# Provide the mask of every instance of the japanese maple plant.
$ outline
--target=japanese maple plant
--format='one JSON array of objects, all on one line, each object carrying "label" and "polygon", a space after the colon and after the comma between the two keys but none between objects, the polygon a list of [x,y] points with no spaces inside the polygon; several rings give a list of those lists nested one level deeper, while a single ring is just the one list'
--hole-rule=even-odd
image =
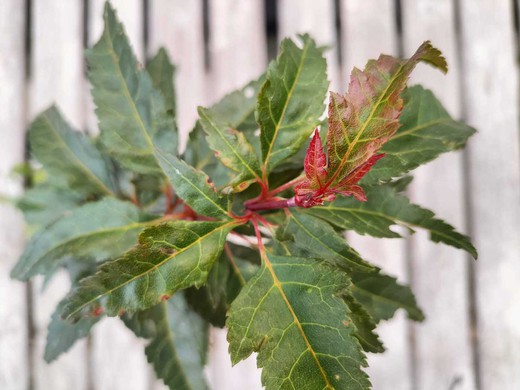
[{"label": "japanese maple plant", "polygon": [[182,155],[178,151],[175,101],[191,91],[173,91],[174,68],[163,49],[143,67],[137,61],[113,9],[107,3],[104,15],[105,27],[100,41],[86,53],[100,135],[95,139],[72,129],[54,106],[41,113],[29,127],[29,145],[36,164],[33,185],[18,202],[34,232],[11,276],[23,281],[42,273],[48,281],[60,268],[68,271],[73,289],[59,304],[49,326],[45,360],[53,361],[106,316],[117,316],[139,337],[150,339],[144,351],[159,377],[172,389],[207,389],[203,373],[208,347],[208,331],[211,326],[227,327],[230,357],[233,365],[255,353],[266,389],[369,389],[371,384],[363,368],[367,366],[366,353],[380,353],[385,350],[375,331],[377,324],[391,318],[398,309],[404,309],[412,320],[421,321],[424,317],[410,289],[365,259],[345,239],[346,230],[376,237],[400,238],[393,225],[427,230],[432,240],[477,254],[469,239],[428,210],[409,202],[404,193],[413,169],[463,145],[475,130],[451,118],[429,89],[406,86],[413,68],[422,61],[446,73],[446,60],[429,42],[424,42],[408,60],[384,55],[368,62],[364,70],[353,69],[346,94],[329,93],[324,52],[308,35],[282,41],[278,57],[270,64],[265,74],[208,108],[198,107],[199,118]]}]

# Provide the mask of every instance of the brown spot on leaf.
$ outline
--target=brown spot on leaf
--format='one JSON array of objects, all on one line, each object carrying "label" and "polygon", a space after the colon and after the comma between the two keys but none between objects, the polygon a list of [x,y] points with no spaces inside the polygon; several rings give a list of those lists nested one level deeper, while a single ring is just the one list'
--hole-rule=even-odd
[{"label": "brown spot on leaf", "polygon": [[166,301],[172,296],[165,294],[161,296],[161,301]]}]

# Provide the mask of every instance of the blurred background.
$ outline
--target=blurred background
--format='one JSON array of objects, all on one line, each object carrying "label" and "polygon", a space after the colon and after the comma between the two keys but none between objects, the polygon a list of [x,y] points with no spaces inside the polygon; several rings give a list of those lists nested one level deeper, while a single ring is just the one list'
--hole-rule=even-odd
[{"label": "blurred background", "polygon": [[[407,240],[379,240],[351,236],[351,243],[362,254],[412,286],[427,317],[423,324],[408,323],[402,312],[379,329],[388,350],[384,355],[369,356],[370,372],[376,390],[493,390],[519,390],[520,384],[520,209],[518,63],[518,1],[504,0],[112,0],[141,61],[164,45],[178,67],[177,80],[178,113],[183,143],[196,118],[196,105],[207,105],[260,74],[276,53],[279,40],[299,32],[310,32],[321,44],[331,47],[327,54],[332,91],[345,92],[352,66],[363,67],[366,61],[383,53],[408,57],[427,38],[443,51],[451,68],[447,76],[420,65],[411,80],[433,89],[450,113],[479,129],[465,151],[445,156],[418,171],[408,193],[413,200],[431,209],[472,237],[481,257],[474,262],[461,251],[431,243],[420,232]],[[96,124],[86,82],[83,49],[95,42],[101,33],[103,0],[0,0],[0,192],[13,197],[23,192],[22,182],[10,174],[12,167],[26,159],[24,130],[36,113],[56,101],[73,125],[95,134]],[[24,245],[26,231],[20,214],[6,204],[0,204],[0,390],[85,390],[163,390],[146,364],[142,346],[116,318],[103,321],[88,339],[81,342],[52,365],[46,365],[42,359],[48,321],[55,305],[67,291],[67,278],[58,278],[41,294],[42,281],[37,280],[28,285],[10,280],[8,276]],[[207,378],[214,390],[245,390],[261,388],[254,358],[230,368],[224,330],[213,332]]]}]

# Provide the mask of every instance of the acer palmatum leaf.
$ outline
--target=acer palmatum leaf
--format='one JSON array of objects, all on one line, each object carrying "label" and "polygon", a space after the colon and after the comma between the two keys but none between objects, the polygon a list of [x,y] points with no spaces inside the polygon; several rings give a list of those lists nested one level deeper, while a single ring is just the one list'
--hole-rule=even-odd
[{"label": "acer palmatum leaf", "polygon": [[347,94],[343,95],[331,93],[329,105],[329,130],[327,134],[327,155],[323,152],[319,135],[315,132],[305,159],[305,169],[306,179],[295,186],[295,205],[302,207],[311,207],[334,199],[336,194],[351,195],[361,201],[366,200],[364,191],[356,184],[383,155],[375,153],[392,137],[400,125],[398,119],[403,107],[403,101],[400,95],[406,87],[408,77],[418,62],[426,62],[446,73],[447,65],[440,51],[432,46],[429,42],[424,42],[410,59],[404,60],[384,55],[367,63],[364,72],[354,67]]},{"label": "acer palmatum leaf", "polygon": [[356,184],[384,154],[373,155],[370,159],[358,167],[335,186],[328,185],[327,180],[328,175],[326,154],[324,153],[321,138],[317,129],[309,145],[304,162],[304,168],[306,177],[302,182],[295,186],[295,190],[296,194],[294,200],[296,205],[302,207],[310,207],[323,204],[324,201],[333,201],[337,193],[346,196],[353,195],[358,201],[366,201],[366,197],[362,188]]}]

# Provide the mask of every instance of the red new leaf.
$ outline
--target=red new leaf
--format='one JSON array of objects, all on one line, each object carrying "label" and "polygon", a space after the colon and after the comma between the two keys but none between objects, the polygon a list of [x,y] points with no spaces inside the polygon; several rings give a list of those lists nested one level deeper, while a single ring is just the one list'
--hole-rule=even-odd
[{"label": "red new leaf", "polygon": [[327,159],[323,153],[320,136],[315,132],[305,159],[305,167],[306,179],[295,187],[295,204],[302,207],[311,207],[334,199],[336,194],[351,195],[362,202],[366,200],[364,191],[356,184],[383,155],[375,153],[392,137],[400,125],[398,119],[403,107],[403,101],[400,96],[404,89],[411,72],[419,62],[426,62],[446,72],[447,68],[446,61],[439,51],[428,42],[424,42],[410,59],[402,60],[383,55],[377,60],[370,60],[363,71],[354,68],[347,93],[343,96],[335,93],[331,93],[329,107],[329,128],[327,136]]},{"label": "red new leaf", "polygon": [[304,163],[305,172],[307,179],[311,184],[320,188],[324,185],[327,175],[327,157],[323,150],[323,146],[321,140],[318,129],[316,129],[308,148]]},{"label": "red new leaf", "polygon": [[383,154],[373,155],[369,160],[357,168],[348,175],[337,185],[331,186],[326,183],[326,179],[328,175],[326,154],[323,152],[323,148],[320,136],[318,130],[316,129],[308,148],[304,162],[304,166],[306,177],[302,182],[295,186],[296,195],[295,198],[295,204],[301,207],[310,207],[321,204],[325,201],[331,201],[335,199],[336,194],[340,194],[346,196],[352,195],[360,201],[366,201],[366,197],[362,188],[356,185],[377,161],[385,155]]}]

